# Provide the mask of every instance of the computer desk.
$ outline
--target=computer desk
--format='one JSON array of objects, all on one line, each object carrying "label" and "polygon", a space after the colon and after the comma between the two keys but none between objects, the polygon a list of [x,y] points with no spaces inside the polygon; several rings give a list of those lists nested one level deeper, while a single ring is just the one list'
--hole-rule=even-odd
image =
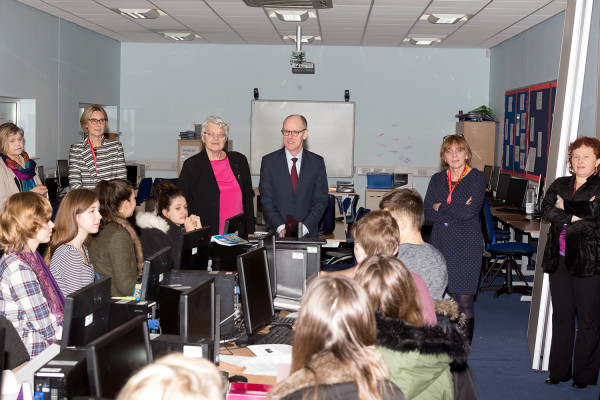
[{"label": "computer desk", "polygon": [[[218,368],[221,371],[229,372],[229,377],[236,375],[240,375],[246,377],[249,383],[255,383],[273,385],[277,383],[277,376],[257,375],[250,375],[243,372],[246,368],[236,366],[223,361],[220,361]],[[228,343],[226,344],[221,344],[220,354],[249,357],[256,357],[248,348],[237,348],[234,343]]]}]

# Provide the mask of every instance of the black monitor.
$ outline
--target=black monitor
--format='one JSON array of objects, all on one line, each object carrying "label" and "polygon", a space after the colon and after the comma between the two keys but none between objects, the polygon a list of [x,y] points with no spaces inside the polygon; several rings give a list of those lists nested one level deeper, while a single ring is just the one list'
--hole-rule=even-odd
[{"label": "black monitor", "polygon": [[139,369],[152,362],[152,355],[146,315],[135,318],[110,331],[89,344],[86,351],[88,372],[91,395],[114,399],[130,377]]},{"label": "black monitor", "polygon": [[506,202],[509,205],[517,207],[523,207],[523,204],[528,185],[528,179],[520,179],[514,178],[510,180]]},{"label": "black monitor", "polygon": [[541,212],[541,204],[543,200],[544,194],[544,187],[545,179],[544,174],[540,174],[538,184],[536,196],[536,204],[535,211],[537,212]]},{"label": "black monitor", "polygon": [[493,169],[492,175],[490,183],[490,189],[492,193],[496,192],[498,184],[498,179],[500,175],[501,169],[502,168],[498,166],[494,166]]},{"label": "black monitor", "polygon": [[109,315],[111,299],[111,277],[104,277],[68,295],[65,300],[62,341],[61,342],[61,351],[68,347],[79,346],[84,346],[108,332],[109,328]]},{"label": "black monitor", "polygon": [[239,286],[246,331],[248,335],[256,334],[260,329],[271,321],[275,314],[273,303],[266,248],[263,247],[249,251],[237,257]]},{"label": "black monitor", "polygon": [[271,284],[272,294],[274,298],[276,294],[276,272],[277,274],[276,265],[276,232],[272,231],[258,238],[258,243],[257,247],[265,247],[267,250],[267,255],[269,270]]},{"label": "black monitor", "polygon": [[37,175],[42,185],[46,184],[45,183],[45,176],[44,167],[39,165],[37,166],[36,167],[36,177]]},{"label": "black monitor", "polygon": [[211,241],[211,226],[205,227],[182,234],[179,241],[179,247],[178,256],[174,257],[175,262],[174,269],[193,270],[206,270],[208,266],[209,254],[209,249]]},{"label": "black monitor", "polygon": [[192,287],[175,285],[160,287],[159,306],[161,333],[183,336],[188,336],[213,340],[215,339],[216,316],[216,288],[215,279],[211,278]]},{"label": "black monitor", "polygon": [[245,223],[245,213],[241,213],[225,220],[224,229],[223,234],[229,234],[233,233],[242,238],[246,239],[247,235]]},{"label": "black monitor", "polygon": [[492,169],[494,168],[490,165],[486,165],[485,164],[483,173],[484,172],[486,180],[486,187],[489,188],[490,186],[492,174]]},{"label": "black monitor", "polygon": [[165,247],[145,260],[143,269],[140,300],[148,300],[157,301],[159,297],[159,289],[160,285],[169,281],[170,274],[173,262],[171,254],[171,247]]},{"label": "black monitor", "polygon": [[495,198],[503,201],[507,200],[508,191],[509,187],[509,184],[511,180],[511,175],[509,174],[501,173],[499,177],[499,179],[496,193]]},{"label": "black monitor", "polygon": [[58,188],[60,189],[64,189],[68,187],[69,187],[68,170],[68,160],[57,160],[57,166],[56,173]]}]

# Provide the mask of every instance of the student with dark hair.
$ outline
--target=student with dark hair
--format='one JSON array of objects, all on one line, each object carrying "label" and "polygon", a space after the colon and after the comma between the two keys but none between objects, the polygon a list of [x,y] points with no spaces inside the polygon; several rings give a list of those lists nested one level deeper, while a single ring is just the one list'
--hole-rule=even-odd
[{"label": "student with dark hair", "polygon": [[[140,238],[145,258],[149,257],[169,245],[173,250],[177,248],[182,232],[186,232],[198,229],[202,227],[199,216],[193,215],[188,215],[188,206],[185,194],[180,190],[170,181],[163,181],[157,185],[156,190],[158,194],[157,209],[155,213],[145,212],[136,215],[136,223],[141,231]],[[173,255],[175,258],[175,252],[173,251]]]},{"label": "student with dark hair", "polygon": [[144,261],[141,243],[133,227],[127,220],[135,211],[136,203],[134,191],[130,182],[122,179],[115,179],[108,181],[100,181],[95,189],[98,196],[102,218],[100,229],[98,234],[92,237],[89,247],[89,256],[96,272],[103,277],[111,277],[111,295],[120,297],[127,296],[132,296],[136,284],[141,275]]}]

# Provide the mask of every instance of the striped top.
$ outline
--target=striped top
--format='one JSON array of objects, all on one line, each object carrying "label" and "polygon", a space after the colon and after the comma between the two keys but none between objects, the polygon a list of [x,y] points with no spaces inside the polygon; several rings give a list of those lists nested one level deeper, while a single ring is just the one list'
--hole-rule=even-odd
[{"label": "striped top", "polygon": [[74,247],[68,244],[63,244],[57,248],[52,256],[50,264],[50,270],[65,297],[74,292],[86,286],[94,281],[94,271],[93,267],[89,261],[88,249],[82,245],[88,263],[84,262],[79,251]]},{"label": "striped top", "polygon": [[86,138],[81,142],[72,144],[69,153],[69,183],[71,189],[80,188],[95,189],[96,184],[101,180],[108,180],[116,178],[125,179],[127,178],[123,148],[121,142],[110,141],[102,137],[101,141],[102,145],[93,149],[96,154],[97,165],[94,165],[94,159]]}]

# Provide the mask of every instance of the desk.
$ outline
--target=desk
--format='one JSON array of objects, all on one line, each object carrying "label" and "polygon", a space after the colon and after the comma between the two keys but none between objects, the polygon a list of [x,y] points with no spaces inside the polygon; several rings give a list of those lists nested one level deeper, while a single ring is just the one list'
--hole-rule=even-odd
[{"label": "desk", "polygon": [[324,236],[328,243],[333,242],[334,246],[329,246],[325,245],[324,247],[337,247],[340,242],[346,242],[347,238],[346,237],[346,233],[347,225],[344,218],[344,220],[338,221],[336,220],[334,232],[330,235]]},{"label": "desk", "polygon": [[[219,364],[218,369],[229,373],[229,377],[236,375],[240,375],[246,377],[250,383],[256,383],[274,385],[277,383],[277,377],[273,376],[259,375],[252,375],[244,374],[243,372],[245,368],[240,367],[221,361]],[[220,354],[250,357],[256,356],[247,348],[238,348],[232,343],[221,344],[221,349]]]}]

